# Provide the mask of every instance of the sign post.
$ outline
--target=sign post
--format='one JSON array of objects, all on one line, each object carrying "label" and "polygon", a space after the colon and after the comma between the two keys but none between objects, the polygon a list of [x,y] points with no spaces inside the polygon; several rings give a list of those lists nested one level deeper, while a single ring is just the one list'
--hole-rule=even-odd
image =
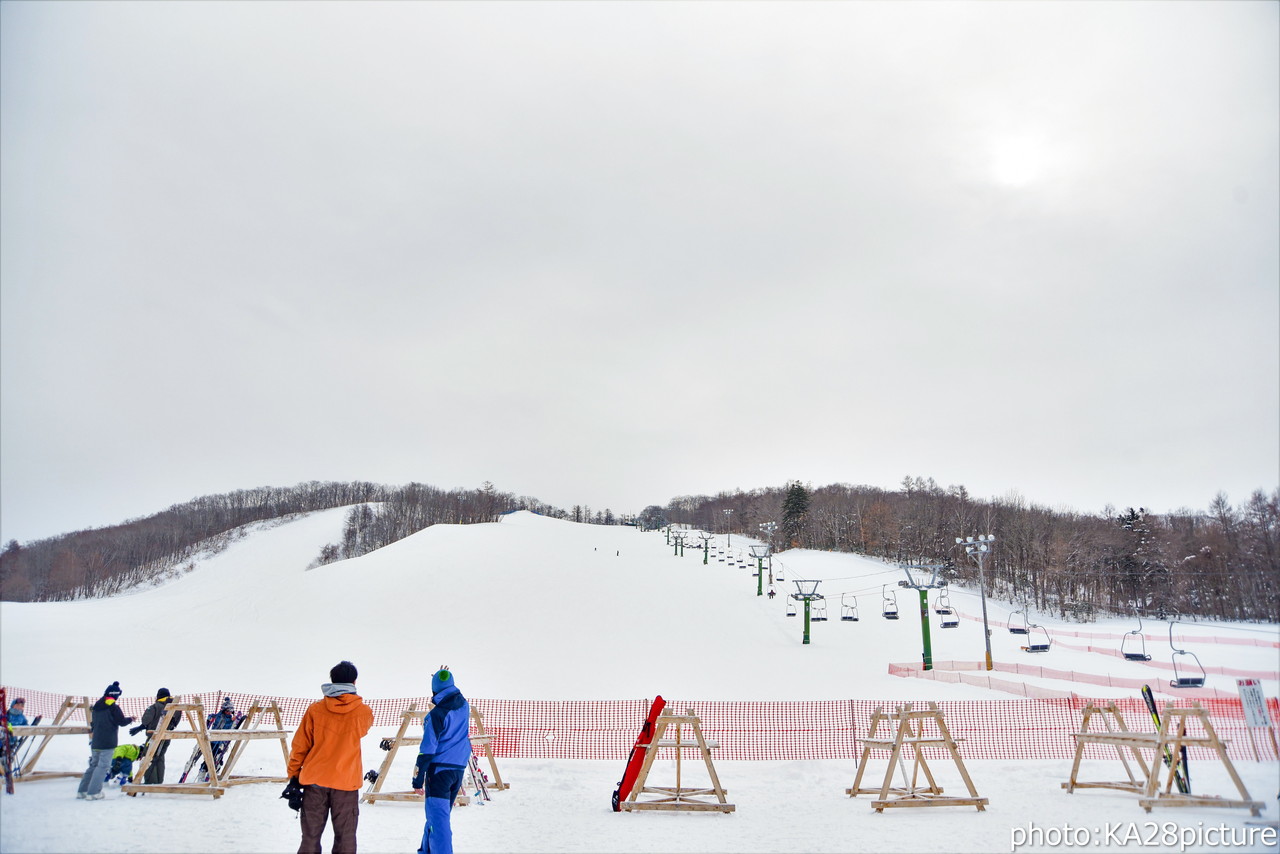
[{"label": "sign post", "polygon": [[1280,758],[1280,745],[1278,745],[1267,708],[1260,681],[1256,679],[1236,679],[1251,743],[1256,761],[1262,761],[1252,731],[1256,728],[1266,729],[1274,752]]}]

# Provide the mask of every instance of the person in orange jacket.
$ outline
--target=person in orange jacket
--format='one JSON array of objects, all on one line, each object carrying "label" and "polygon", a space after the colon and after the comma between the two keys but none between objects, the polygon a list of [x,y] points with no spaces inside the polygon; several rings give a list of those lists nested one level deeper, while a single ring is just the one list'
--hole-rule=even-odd
[{"label": "person in orange jacket", "polygon": [[322,685],[323,699],[309,705],[294,736],[287,771],[292,785],[303,787],[304,793],[300,819],[302,837],[298,854],[320,854],[322,834],[330,817],[333,825],[333,854],[356,854],[359,793],[363,777],[360,740],[373,725],[373,712],[356,692],[357,669],[350,661],[342,661],[330,670],[331,682]]}]

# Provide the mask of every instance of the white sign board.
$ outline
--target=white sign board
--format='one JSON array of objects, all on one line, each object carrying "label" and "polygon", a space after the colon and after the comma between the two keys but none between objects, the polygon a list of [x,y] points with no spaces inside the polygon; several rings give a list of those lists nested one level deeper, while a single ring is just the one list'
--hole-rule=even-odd
[{"label": "white sign board", "polygon": [[1261,685],[1259,680],[1253,679],[1237,679],[1237,685],[1247,723],[1250,728],[1264,728],[1269,727],[1271,723]]}]

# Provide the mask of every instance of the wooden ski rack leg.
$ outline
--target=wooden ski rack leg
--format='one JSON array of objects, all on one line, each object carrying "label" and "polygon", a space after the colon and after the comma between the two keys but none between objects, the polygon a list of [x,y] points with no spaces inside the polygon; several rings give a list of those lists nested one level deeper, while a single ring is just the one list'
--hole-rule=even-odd
[{"label": "wooden ski rack leg", "polygon": [[[990,800],[979,796],[959,754],[956,743],[946,726],[936,702],[929,702],[927,710],[913,711],[911,703],[898,707],[892,718],[878,708],[873,714],[868,736],[864,741],[854,785],[845,792],[850,795],[873,794],[878,796],[871,804],[878,813],[889,807],[973,806],[982,812]],[[933,776],[922,749],[931,745],[943,747],[949,753],[967,788],[969,796],[945,796]],[[883,782],[878,789],[860,788],[871,750],[888,750],[890,754]],[[911,781],[907,783],[902,765],[904,750],[909,746],[914,754]],[[893,738],[875,738],[879,723],[891,720],[897,725]],[[902,787],[893,787],[892,781],[895,768],[901,769],[904,778]],[[925,735],[925,724],[932,720],[938,735]],[[921,770],[928,782],[927,786],[918,785]]]},{"label": "wooden ski rack leg", "polygon": [[[689,709],[684,715],[662,714],[657,718],[653,735],[642,766],[631,793],[619,806],[621,810],[712,811],[728,813],[736,810],[735,805],[727,803],[726,792],[721,785],[711,759],[710,750],[718,745],[705,739],[702,732],[699,718]],[[645,785],[655,758],[662,747],[675,749],[676,783],[675,787],[651,787]],[[711,788],[683,788],[682,783],[682,758],[684,750],[699,750],[710,778]],[[694,740],[689,741],[682,738],[682,729],[690,726]],[[669,726],[674,726],[674,738],[662,739]],[[641,794],[656,795],[652,799],[638,800]],[[714,803],[705,799],[713,796],[717,799]]]},{"label": "wooden ski rack leg", "polygon": [[[249,710],[240,726],[233,730],[214,730],[210,741],[219,741],[227,731],[237,733],[224,759],[219,775],[222,785],[229,786],[261,782],[288,783],[287,771],[290,750],[286,731],[283,726],[281,710],[274,699],[265,706],[255,702]],[[282,776],[232,776],[232,770],[243,754],[249,740],[278,738],[282,753]],[[264,729],[260,726],[268,714],[272,717],[275,725],[274,729]]]},{"label": "wooden ski rack leg", "polygon": [[481,745],[486,756],[492,773],[492,779],[487,785],[491,791],[500,791],[511,787],[504,782],[498,769],[492,746],[492,738],[487,732],[484,726],[482,714],[473,707],[471,711],[471,717],[475,725],[476,734],[471,736],[472,746]]},{"label": "wooden ski rack leg", "polygon": [[[1147,787],[1151,771],[1141,751],[1152,750],[1152,763],[1159,765],[1159,739],[1157,734],[1129,731],[1114,702],[1110,702],[1104,710],[1091,703],[1086,706],[1082,714],[1081,732],[1072,734],[1076,741],[1076,748],[1069,780],[1060,785],[1070,793],[1079,788],[1106,788],[1143,794]],[[1085,748],[1090,744],[1112,745],[1124,767],[1129,781],[1099,782],[1082,782],[1077,779]],[[1130,753],[1141,771],[1141,776],[1135,776],[1125,755],[1126,748]],[[1090,721],[1095,715],[1102,721],[1105,729],[1098,731],[1090,730]]]},{"label": "wooden ski rack leg", "polygon": [[[1264,803],[1251,798],[1229,758],[1224,744],[1218,737],[1209,719],[1207,712],[1198,701],[1193,701],[1191,708],[1175,707],[1168,701],[1160,715],[1160,730],[1158,734],[1158,755],[1168,755],[1173,758],[1162,790],[1159,779],[1162,764],[1158,759],[1152,762],[1143,798],[1138,803],[1149,813],[1153,807],[1201,806],[1250,809],[1252,816],[1260,816]],[[1171,791],[1184,747],[1205,747],[1213,750],[1225,767],[1240,796],[1236,799]],[[1202,735],[1193,735],[1187,724],[1191,721],[1197,722]]]},{"label": "wooden ski rack leg", "polygon": [[[359,800],[363,803],[375,803],[380,800],[395,801],[423,801],[425,797],[410,790],[383,792],[382,788],[387,779],[399,747],[411,745],[416,749],[420,744],[422,736],[419,731],[409,732],[410,725],[415,722],[420,726],[430,711],[431,703],[424,709],[418,709],[414,702],[402,714],[402,721],[396,736],[390,739],[390,748],[377,773],[377,777],[366,789]],[[471,736],[472,746],[482,745],[493,773],[493,780],[486,785],[489,790],[500,790],[509,788],[509,784],[502,781],[492,749],[491,738],[484,729],[482,716],[476,709],[471,708],[471,719],[476,729],[476,734]],[[461,788],[454,802],[458,806],[470,805],[470,796]]]},{"label": "wooden ski rack leg", "polygon": [[[194,739],[208,770],[209,779],[202,783],[159,784],[127,783],[120,789],[131,797],[143,793],[199,794],[220,797],[230,785],[254,782],[286,782],[288,777],[244,777],[232,779],[230,773],[235,761],[239,759],[246,740],[279,739],[286,770],[288,759],[288,731],[283,729],[279,706],[273,701],[265,707],[254,704],[240,728],[208,731],[203,704],[198,701],[193,703],[169,703],[149,743],[147,751],[134,775],[135,780],[143,778],[162,741]],[[229,746],[223,768],[219,770],[214,759],[212,742],[234,742]],[[276,725],[275,729],[248,729],[258,715],[265,712],[273,714]],[[168,725],[175,715],[186,715],[190,730],[171,730]]]},{"label": "wooden ski rack leg", "polygon": [[[38,736],[42,739],[33,754],[21,767],[21,773],[13,778],[15,783],[46,779],[73,777],[83,777],[84,772],[45,772],[35,771],[38,761],[49,742],[55,735],[87,735],[91,733],[89,723],[92,715],[91,704],[86,697],[67,696],[56,714],[51,724],[44,724],[12,727],[12,734],[17,737],[33,737]],[[69,723],[68,720],[76,709],[83,710],[86,722],[82,725]]]}]

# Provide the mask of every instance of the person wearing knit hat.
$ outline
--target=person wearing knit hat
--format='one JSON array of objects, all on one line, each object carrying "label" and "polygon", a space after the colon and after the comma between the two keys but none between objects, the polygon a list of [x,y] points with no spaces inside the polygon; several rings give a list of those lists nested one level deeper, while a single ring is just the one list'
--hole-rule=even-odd
[{"label": "person wearing knit hat", "polygon": [[426,819],[419,854],[452,854],[451,809],[461,786],[464,773],[473,753],[469,737],[470,711],[469,704],[456,685],[453,674],[447,666],[442,666],[433,675],[431,681],[433,707],[424,719],[424,731],[411,785],[416,793],[425,794]]},{"label": "person wearing knit hat", "polygon": [[323,698],[308,707],[293,738],[287,769],[291,789],[303,788],[303,799],[299,814],[302,837],[298,854],[320,854],[322,835],[328,822],[333,821],[333,852],[355,852],[360,790],[363,779],[361,741],[373,724],[373,712],[356,692],[357,669],[350,661],[342,661],[330,670],[330,682],[322,685]]},{"label": "person wearing knit hat", "polygon": [[[148,741],[153,738],[163,719],[168,705],[173,700],[168,688],[160,688],[156,694],[156,701],[143,712],[140,725],[130,730],[131,735],[146,729]],[[160,741],[150,763],[145,770],[142,782],[146,784],[163,784],[165,775],[165,757],[171,742],[168,738]],[[181,714],[173,714],[166,728],[171,731],[177,727],[181,719]]]},{"label": "person wearing knit hat", "polygon": [[88,767],[80,783],[77,794],[77,799],[96,800],[105,797],[101,791],[103,783],[108,775],[114,751],[118,745],[118,730],[133,722],[133,718],[124,715],[118,703],[122,691],[118,682],[113,682],[107,688],[100,699],[92,706],[90,723],[91,733],[91,754]]}]

